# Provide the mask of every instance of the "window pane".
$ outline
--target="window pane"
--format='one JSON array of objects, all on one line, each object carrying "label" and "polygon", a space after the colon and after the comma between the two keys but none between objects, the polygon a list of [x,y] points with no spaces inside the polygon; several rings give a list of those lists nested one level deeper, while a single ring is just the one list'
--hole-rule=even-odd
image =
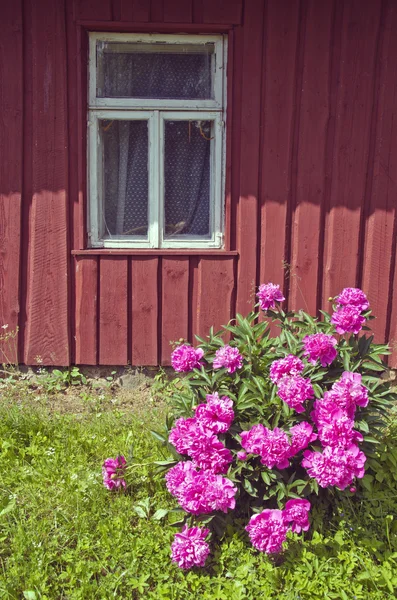
[{"label": "window pane", "polygon": [[104,216],[104,233],[105,237],[125,235],[143,237],[147,237],[148,227],[148,121],[131,120],[100,120],[99,125],[101,132],[103,154]]},{"label": "window pane", "polygon": [[97,97],[121,97],[163,99],[209,99],[213,98],[212,74],[214,66],[214,44],[193,45],[98,42],[97,47]]},{"label": "window pane", "polygon": [[165,189],[164,193],[165,203],[165,226],[164,237],[169,239],[173,237],[188,236],[195,238],[209,238],[211,234],[210,225],[210,215],[211,149],[213,134],[213,121],[177,121],[165,121],[165,154],[164,158],[165,180]]}]

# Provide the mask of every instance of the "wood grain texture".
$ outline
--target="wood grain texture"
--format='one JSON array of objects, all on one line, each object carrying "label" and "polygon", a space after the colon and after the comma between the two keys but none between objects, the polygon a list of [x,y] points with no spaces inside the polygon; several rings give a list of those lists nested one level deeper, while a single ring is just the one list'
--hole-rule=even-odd
[{"label": "wood grain texture", "polygon": [[135,257],[131,262],[131,301],[132,305],[131,314],[131,325],[132,353],[131,364],[136,366],[145,365],[155,365],[159,364],[158,357],[158,267],[159,259],[147,257],[141,258]]},{"label": "wood grain texture", "polygon": [[394,226],[397,209],[397,180],[394,175],[397,171],[397,40],[395,33],[397,24],[397,7],[394,2],[388,2],[381,35],[381,54],[379,64],[379,77],[375,119],[376,131],[373,163],[370,167],[370,181],[365,230],[365,243],[363,257],[363,269],[362,288],[368,296],[373,312],[377,319],[371,322],[376,341],[383,341],[387,335],[390,300],[396,293],[393,287],[393,270],[395,262],[395,235]]},{"label": "wood grain texture", "polygon": [[121,0],[121,21],[142,22],[148,22],[150,19],[150,0]]},{"label": "wood grain texture", "polygon": [[162,276],[161,317],[161,365],[170,365],[170,357],[172,350],[170,342],[175,342],[181,338],[188,339],[189,302],[188,300],[189,278],[189,258],[177,257],[179,258],[162,258]]},{"label": "wood grain texture", "polygon": [[[242,0],[203,0],[203,23],[218,23],[239,24],[242,22],[243,2]],[[263,8],[264,1],[260,2]],[[249,4],[250,0],[245,1]],[[260,19],[260,14],[257,15]]]},{"label": "wood grain texture", "polygon": [[370,143],[371,122],[374,97],[374,76],[381,8],[381,2],[375,0],[364,5],[360,1],[353,0],[344,3],[339,84],[335,130],[334,161],[331,186],[329,211],[325,220],[325,237],[323,299],[336,295],[343,288],[357,285],[361,249],[359,245],[360,235],[360,226],[364,202]]},{"label": "wood grain texture", "polygon": [[[75,12],[77,19],[84,20],[92,20],[92,19],[104,21],[112,21],[112,0],[74,0],[75,3]],[[69,2],[74,1],[72,0],[66,0]]]},{"label": "wood grain texture", "polygon": [[65,8],[62,0],[43,0],[39,3],[29,0],[29,15],[31,22],[26,25],[30,30],[32,68],[28,84],[32,90],[32,103],[25,108],[32,114],[31,127],[32,153],[25,159],[31,161],[30,168],[29,197],[25,199],[29,206],[29,244],[27,278],[26,317],[24,352],[24,359],[27,364],[35,364],[38,355],[45,365],[69,365],[68,262],[67,233],[68,213],[67,209],[68,163],[66,95],[66,47],[64,13]]},{"label": "wood grain texture", "polygon": [[118,257],[101,257],[99,265],[99,364],[108,365],[126,365],[128,361],[128,317],[127,313],[128,305],[128,258]]},{"label": "wood grain texture", "polygon": [[262,115],[263,131],[261,138],[261,171],[260,178],[261,226],[260,283],[273,282],[282,285],[284,280],[284,263],[287,258],[286,254],[287,234],[286,230],[288,201],[291,190],[291,159],[294,122],[295,75],[296,53],[299,19],[299,3],[290,0],[282,2],[268,2],[267,7],[264,35],[264,55],[265,59],[264,80],[261,111]]},{"label": "wood grain texture", "polygon": [[95,257],[75,257],[75,360],[76,364],[82,364],[93,365],[97,364],[98,338],[97,334],[98,322],[98,259]]},{"label": "wood grain texture", "polygon": [[192,0],[185,0],[182,2],[179,0],[164,0],[164,22],[185,23],[191,23],[193,15],[193,4]]},{"label": "wood grain texture", "polygon": [[[23,145],[22,129],[23,121],[23,66],[22,43],[22,1],[18,0],[3,6],[0,23],[0,81],[4,83],[0,85],[0,282],[0,326],[9,325],[7,330],[0,330],[2,335],[12,332],[18,332],[20,307],[19,302],[20,247],[21,223],[21,208]],[[18,334],[0,343],[0,363],[18,363]]]},{"label": "wood grain texture", "polygon": [[258,213],[258,197],[260,125],[260,99],[262,67],[263,5],[262,0],[245,0],[242,79],[240,83],[242,89],[240,187],[237,223],[237,248],[240,252],[238,268],[238,279],[236,311],[245,315],[252,307],[255,291],[257,273]]},{"label": "wood grain texture", "polygon": [[329,91],[330,69],[330,42],[333,12],[333,2],[318,3],[314,0],[309,0],[306,4],[303,45],[302,89],[300,95],[300,104],[296,151],[296,172],[291,233],[291,243],[289,307],[294,310],[302,308],[311,314],[316,314],[317,306],[317,281],[319,266],[319,246],[323,239],[320,231],[321,215],[321,206],[324,201],[325,163],[327,128],[330,117]]},{"label": "wood grain texture", "polygon": [[227,123],[228,148],[230,152],[230,168],[231,172],[230,183],[230,218],[226,217],[226,224],[229,225],[229,233],[230,237],[227,248],[237,250],[237,217],[239,204],[240,188],[241,135],[242,103],[242,86],[240,83],[242,78],[243,60],[243,29],[240,25],[233,29],[232,44],[228,51],[233,53],[233,67],[232,80],[228,82],[228,87],[232,96],[232,110],[231,121]]},{"label": "wood grain texture", "polygon": [[226,325],[232,317],[233,313],[233,296],[235,285],[234,266],[234,262],[233,258],[218,259],[210,259],[202,258],[199,262],[196,275],[197,279],[197,288],[196,301],[193,307],[193,334],[205,337],[209,334],[209,330],[212,325],[215,332],[220,330],[221,326]]}]

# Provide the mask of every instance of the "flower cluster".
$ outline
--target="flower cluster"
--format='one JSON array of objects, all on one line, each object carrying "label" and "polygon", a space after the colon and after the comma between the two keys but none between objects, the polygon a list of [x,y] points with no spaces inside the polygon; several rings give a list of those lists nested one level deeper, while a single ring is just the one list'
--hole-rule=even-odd
[{"label": "flower cluster", "polygon": [[310,509],[310,502],[303,499],[296,499],[287,501],[284,510],[274,509],[266,509],[260,513],[253,515],[245,529],[248,531],[250,539],[254,547],[259,550],[268,554],[277,553],[282,550],[282,545],[286,538],[286,535],[289,529],[298,533],[303,530],[307,531],[309,527],[308,513]]},{"label": "flower cluster", "polygon": [[[310,502],[304,498],[287,499],[283,510],[274,503],[288,482],[291,490],[326,488],[330,486],[355,491],[355,479],[364,477],[366,457],[360,448],[363,438],[354,421],[366,419],[366,412],[358,410],[367,406],[370,395],[358,372],[342,371],[342,357],[362,352],[356,339],[338,341],[336,333],[359,332],[365,321],[363,313],[369,306],[365,293],[355,288],[345,288],[336,299],[337,308],[331,318],[320,323],[300,315],[278,310],[283,334],[271,341],[270,332],[256,315],[238,319],[235,325],[225,328],[234,335],[230,344],[223,344],[220,335],[212,335],[196,349],[184,343],[172,352],[172,365],[176,371],[187,372],[200,368],[187,380],[191,393],[191,410],[175,421],[167,439],[184,458],[169,469],[165,477],[167,488],[188,515],[188,524],[175,537],[172,547],[172,559],[182,570],[204,565],[209,554],[208,535],[217,531],[216,520],[236,506],[236,497],[243,505],[244,513],[251,508],[263,511],[253,515],[245,527],[255,548],[269,554],[281,551],[288,532],[298,533],[309,530]],[[268,283],[260,286],[257,295],[260,308],[268,313],[266,318],[275,320],[278,304],[285,299],[279,285]],[[122,471],[111,472],[111,487],[123,486]],[[180,394],[177,406],[188,410],[188,395]],[[272,508],[258,508],[259,497],[270,498]],[[273,383],[282,402],[275,406],[273,394],[268,393]],[[226,396],[213,390],[215,382],[219,390],[230,389]],[[202,402],[203,390],[210,391]],[[276,474],[266,472],[274,469],[281,470]],[[204,519],[209,529],[202,528]],[[252,329],[252,336],[247,335],[248,328]],[[273,356],[283,357],[272,361]],[[263,396],[264,404],[258,406]]]},{"label": "flower cluster", "polygon": [[199,368],[202,364],[201,359],[204,355],[204,351],[200,348],[196,349],[186,344],[182,344],[177,347],[172,353],[171,358],[171,363],[175,371],[180,372],[190,372],[195,368]]},{"label": "flower cluster", "polygon": [[174,541],[171,547],[172,553],[172,561],[177,563],[180,568],[184,569],[188,569],[194,566],[204,567],[205,563],[210,550],[209,546],[205,539],[209,533],[209,529],[197,527],[189,528],[185,525],[181,532],[176,534]]},{"label": "flower cluster", "polygon": [[255,425],[248,431],[242,431],[240,435],[241,439],[241,445],[245,451],[251,454],[257,455],[261,457],[261,463],[270,469],[276,468],[281,469],[288,468],[290,459],[300,451],[307,447],[309,443],[315,440],[318,436],[313,432],[313,428],[308,422],[303,422],[291,428],[290,432],[290,436],[283,430],[277,427],[271,430],[261,424]]},{"label": "flower cluster", "polygon": [[193,514],[209,513],[215,510],[226,512],[230,508],[234,508],[235,502],[234,496],[237,490],[229,479],[221,476],[228,470],[228,466],[232,461],[232,454],[217,437],[215,433],[226,432],[234,419],[233,402],[227,396],[219,397],[218,393],[206,395],[206,402],[196,407],[195,416],[187,419],[181,418],[177,420],[169,436],[169,440],[180,454],[186,454],[193,460],[180,462],[167,473],[166,477],[168,490],[177,498],[179,503],[184,510]]},{"label": "flower cluster", "polygon": [[355,478],[362,478],[364,473],[365,456],[356,443],[363,441],[362,435],[354,429],[354,418],[357,406],[365,407],[368,403],[368,391],[361,383],[361,374],[345,371],[339,381],[335,382],[322,399],[316,401],[311,416],[318,430],[318,437],[323,447],[323,453],[306,450],[302,464],[310,476],[316,479],[321,487],[336,486],[342,490],[352,483]]},{"label": "flower cluster", "polygon": [[125,476],[126,460],[124,456],[120,455],[115,458],[107,458],[104,462],[102,466],[102,470],[103,482],[105,487],[110,490],[118,489],[122,487],[125,488],[126,484],[124,477]]},{"label": "flower cluster", "polygon": [[257,294],[259,301],[260,308],[265,311],[271,308],[275,308],[277,302],[281,302],[285,300],[285,298],[282,293],[279,285],[270,283],[266,284],[259,285],[259,290]]},{"label": "flower cluster", "polygon": [[361,313],[369,308],[369,303],[364,293],[359,288],[345,288],[336,299],[338,307],[331,317],[331,323],[335,325],[336,332],[340,334],[351,333],[358,334],[362,328],[365,322],[365,318]]}]

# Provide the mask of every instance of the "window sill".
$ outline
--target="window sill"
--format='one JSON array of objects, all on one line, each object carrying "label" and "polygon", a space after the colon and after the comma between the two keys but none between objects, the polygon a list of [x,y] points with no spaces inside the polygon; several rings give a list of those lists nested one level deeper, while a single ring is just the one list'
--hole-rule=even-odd
[{"label": "window sill", "polygon": [[124,256],[128,255],[141,256],[198,256],[215,256],[219,257],[238,256],[240,252],[236,251],[230,251],[219,249],[155,249],[94,249],[76,250],[72,250],[71,254],[75,256]]}]

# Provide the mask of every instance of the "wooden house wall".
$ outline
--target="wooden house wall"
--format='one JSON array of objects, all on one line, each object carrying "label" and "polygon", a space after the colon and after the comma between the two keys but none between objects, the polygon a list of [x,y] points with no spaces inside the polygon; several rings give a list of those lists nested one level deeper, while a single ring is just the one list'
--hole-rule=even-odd
[{"label": "wooden house wall", "polygon": [[[282,283],[290,308],[303,307],[311,312],[330,307],[328,299],[346,286],[363,286],[377,317],[374,328],[378,340],[390,340],[394,349],[391,365],[397,367],[397,271],[396,267],[397,207],[397,4],[396,0],[121,0],[0,0],[0,323],[19,333],[15,343],[3,343],[3,360],[18,360],[27,364],[169,364],[170,341],[206,334],[209,327],[224,324],[236,313],[250,310],[256,284],[268,281]],[[85,160],[86,82],[86,31],[228,32],[229,38],[227,135],[226,251],[94,251],[85,249],[86,164]]]}]

